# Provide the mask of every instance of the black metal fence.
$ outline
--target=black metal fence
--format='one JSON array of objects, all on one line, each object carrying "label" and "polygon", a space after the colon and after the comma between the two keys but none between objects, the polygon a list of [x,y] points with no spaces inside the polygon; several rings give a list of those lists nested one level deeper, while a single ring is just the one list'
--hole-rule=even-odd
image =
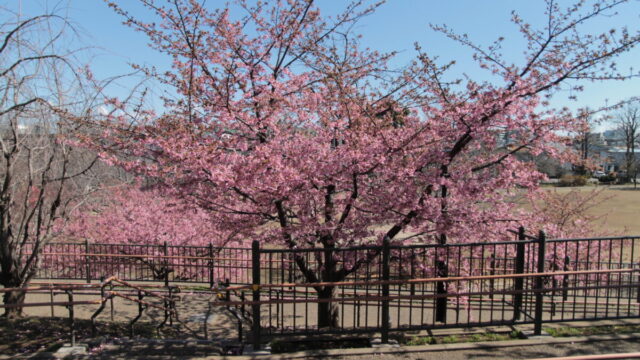
[{"label": "black metal fence", "polygon": [[[331,250],[338,262],[337,267],[349,267],[355,261],[373,253],[378,255],[342,283],[337,283],[331,302],[337,303],[340,313],[337,325],[326,329],[318,326],[318,307],[321,302],[313,283],[296,267],[287,280],[282,274],[282,266],[260,268],[264,273],[254,273],[256,283],[267,278],[267,283],[277,286],[262,287],[253,298],[265,299],[260,310],[262,335],[309,334],[327,332],[383,332],[395,331],[457,327],[507,325],[530,323],[535,325],[535,332],[540,334],[542,323],[584,320],[635,318],[639,317],[640,285],[638,254],[639,237],[547,240],[542,233],[536,238],[521,233],[518,240],[492,243],[395,246],[378,246]],[[301,250],[263,249],[258,251],[262,259],[267,258],[266,264],[292,263],[298,255],[308,264],[326,255],[326,249]],[[287,286],[292,277],[296,283],[307,281],[307,285]],[[321,278],[322,267],[317,267],[316,277]]]},{"label": "black metal fence", "polygon": [[[250,272],[251,268],[251,249],[207,246],[176,246],[165,243],[161,245],[107,244],[93,243],[88,242],[78,243],[49,243],[45,245],[40,256],[42,263],[35,278],[51,279],[85,280],[89,282],[114,275],[125,281],[163,281],[167,284],[171,282],[202,283],[214,284],[221,279],[236,284],[251,284]],[[32,248],[28,248],[24,253],[29,253]]]},{"label": "black metal fence", "polygon": [[[513,241],[479,243],[400,245],[388,244],[347,248],[289,249],[263,248],[255,241],[251,249],[161,245],[89,244],[48,244],[43,251],[40,278],[93,280],[108,276],[117,276],[123,280],[206,283],[212,286],[224,281],[237,295],[230,303],[252,306],[252,337],[257,347],[263,339],[278,335],[334,333],[381,332],[385,341],[391,331],[498,325],[533,324],[538,334],[543,323],[568,321],[637,318],[640,314],[640,237],[623,237],[546,240],[544,234],[528,237],[521,228]],[[334,319],[328,324],[320,319],[326,310],[329,303]]]}]

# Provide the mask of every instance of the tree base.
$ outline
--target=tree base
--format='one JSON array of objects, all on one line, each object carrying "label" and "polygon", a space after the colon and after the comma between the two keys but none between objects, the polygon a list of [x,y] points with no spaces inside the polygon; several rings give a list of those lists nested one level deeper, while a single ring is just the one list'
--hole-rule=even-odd
[{"label": "tree base", "polygon": [[26,294],[24,291],[11,291],[6,293],[5,293],[3,297],[4,305],[13,305],[12,307],[6,308],[4,310],[3,318],[12,319],[17,319],[23,317],[23,307],[21,306],[24,302]]},{"label": "tree base", "polygon": [[318,299],[325,302],[318,302],[318,328],[338,328],[339,308],[335,302],[327,302],[325,301],[333,298],[333,288],[329,289],[323,290],[318,293]]}]

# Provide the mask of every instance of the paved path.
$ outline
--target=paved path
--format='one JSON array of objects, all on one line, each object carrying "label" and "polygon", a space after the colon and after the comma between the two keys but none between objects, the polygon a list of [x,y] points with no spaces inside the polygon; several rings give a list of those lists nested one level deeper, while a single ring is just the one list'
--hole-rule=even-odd
[{"label": "paved path", "polygon": [[557,344],[547,345],[534,345],[499,348],[482,348],[470,350],[445,351],[411,354],[385,355],[351,356],[342,357],[342,359],[351,360],[397,360],[401,359],[412,360],[422,359],[427,360],[448,360],[487,359],[531,359],[548,357],[571,356],[596,354],[623,353],[636,352],[640,351],[640,342],[636,339],[631,340],[605,341]]},{"label": "paved path", "polygon": [[[339,352],[340,357],[346,359],[376,359],[434,359],[443,360],[472,359],[525,359],[555,356],[569,356],[585,354],[628,352],[640,351],[640,339],[633,340],[620,340],[594,341],[586,343],[566,343],[555,345],[549,345],[543,342],[538,344],[500,348],[485,346],[477,346],[472,349],[458,350],[454,351],[450,349],[439,351],[432,350],[422,353],[382,354],[370,351],[367,355],[349,355],[349,351]],[[203,335],[205,319],[208,325],[208,338],[231,341],[237,339],[237,327],[235,318],[225,309],[218,307],[209,308],[209,303],[214,299],[209,295],[184,292],[180,294],[184,301],[178,303],[178,310],[181,318],[188,326],[188,331],[193,333],[192,339]],[[160,344],[149,344],[126,349],[113,349],[102,354],[102,358],[130,358],[144,354],[145,358],[155,357],[162,358],[180,358],[188,356],[205,356],[212,353],[208,349],[202,352],[194,351],[196,347]],[[123,299],[116,299],[114,303],[114,321],[128,321],[137,315],[137,305]],[[81,305],[76,308],[76,317],[88,319],[98,307],[97,305]],[[149,309],[140,321],[157,322],[163,315],[156,309]],[[28,308],[27,315],[50,316],[52,310],[48,307]],[[30,294],[26,302],[46,302],[50,300],[50,294]],[[94,300],[100,297],[95,294],[84,295],[77,293],[74,300]],[[111,318],[110,303],[98,319],[107,320]],[[54,307],[53,311],[56,316],[67,316],[67,310],[62,307]],[[54,299],[58,301],[66,301],[66,294],[57,294]],[[407,317],[409,314],[402,311],[400,317]],[[281,308],[283,315],[287,313],[286,308]],[[337,358],[335,353],[327,357]],[[279,357],[286,360],[287,354]],[[270,317],[268,313],[262,316]],[[287,324],[292,320],[286,319]]]},{"label": "paved path", "polygon": [[[323,354],[317,351],[314,355],[302,356],[298,353],[267,356],[240,356],[236,357],[208,356],[194,346],[186,347],[179,345],[154,345],[105,349],[100,353],[95,353],[90,356],[80,358],[103,359],[152,359],[165,360],[172,359],[223,360],[255,360],[270,359],[274,360],[295,359],[316,359],[320,358],[354,360],[433,360],[504,359],[534,359],[551,357],[640,352],[640,338],[620,340],[577,341],[554,344],[522,345],[496,348],[489,345],[474,344],[472,349],[432,351],[414,353],[376,354],[375,350],[357,355],[349,355],[354,349],[346,349],[337,354],[333,351]],[[549,338],[550,342],[558,340]],[[571,339],[562,339],[559,341],[566,341]],[[453,343],[451,347],[457,346]]]}]

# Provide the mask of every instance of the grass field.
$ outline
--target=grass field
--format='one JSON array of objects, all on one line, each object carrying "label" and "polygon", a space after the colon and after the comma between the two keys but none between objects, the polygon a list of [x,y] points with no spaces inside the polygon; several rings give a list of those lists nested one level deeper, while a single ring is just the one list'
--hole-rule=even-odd
[{"label": "grass field", "polygon": [[[606,218],[598,222],[598,227],[626,235],[635,235],[640,236],[640,186],[637,190],[631,185],[618,185],[604,186],[600,185],[598,189],[605,188],[601,195],[608,199],[598,206],[588,211],[593,215],[606,215]],[[594,186],[587,186],[583,187],[574,187],[554,188],[550,191],[555,190],[562,194],[573,190],[585,191],[589,192],[593,190]]]}]

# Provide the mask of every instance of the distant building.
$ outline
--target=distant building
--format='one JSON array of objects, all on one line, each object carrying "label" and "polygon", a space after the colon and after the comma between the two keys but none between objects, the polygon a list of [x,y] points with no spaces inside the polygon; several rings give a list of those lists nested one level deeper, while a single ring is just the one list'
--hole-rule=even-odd
[{"label": "distant building", "polygon": [[[626,147],[617,146],[615,147],[609,147],[600,152],[600,165],[602,169],[605,173],[616,172],[623,170],[625,166],[626,162]],[[636,163],[640,163],[640,152],[636,151],[634,154]]]},{"label": "distant building", "polygon": [[[595,133],[589,133],[586,138],[576,139],[571,146],[577,151],[588,159],[591,164],[596,165],[596,170],[600,170],[606,173],[619,172],[625,169],[626,159],[626,146],[622,132],[618,129]],[[532,156],[528,151],[524,150],[515,155],[519,160],[535,162],[539,171],[543,172],[552,178],[560,177],[564,174],[580,171],[578,166],[574,166],[571,164],[563,164],[543,153],[537,156]],[[517,133],[513,131],[507,131],[496,129],[494,130],[497,148],[505,151],[509,150],[514,146],[518,144],[517,139]],[[635,156],[637,163],[640,163],[640,144],[638,144]],[[562,144],[554,144],[553,146],[559,151],[566,149],[566,145]]]},{"label": "distant building", "polygon": [[610,146],[625,146],[625,137],[623,132],[619,129],[614,129],[612,130],[607,130],[602,133],[602,136],[604,140],[605,145]]}]

